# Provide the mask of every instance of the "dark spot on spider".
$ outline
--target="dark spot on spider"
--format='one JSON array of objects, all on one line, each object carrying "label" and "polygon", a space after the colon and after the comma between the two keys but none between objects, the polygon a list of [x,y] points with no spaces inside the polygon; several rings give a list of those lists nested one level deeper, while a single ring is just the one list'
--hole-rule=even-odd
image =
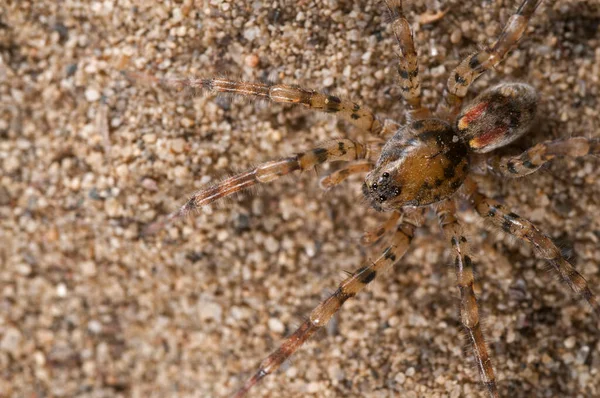
[{"label": "dark spot on spider", "polygon": [[317,148],[313,150],[313,153],[317,159],[318,163],[322,163],[326,161],[328,157],[328,153],[327,149],[321,148]]},{"label": "dark spot on spider", "polygon": [[508,171],[514,174],[517,174],[518,172],[515,166],[514,162],[508,162],[507,165]]},{"label": "dark spot on spider", "polygon": [[465,255],[464,257],[465,265],[469,267],[472,267],[472,261],[470,257],[471,256]]},{"label": "dark spot on spider", "polygon": [[437,193],[434,197],[434,202],[437,202],[441,200],[441,196],[438,194]]},{"label": "dark spot on spider", "polygon": [[345,155],[347,152],[345,148],[344,142],[338,142],[338,148],[342,155]]},{"label": "dark spot on spider", "polygon": [[206,89],[208,91],[212,91],[213,89],[213,80],[211,79],[202,79],[202,87]]},{"label": "dark spot on spider", "polygon": [[529,169],[533,169],[537,167],[537,166],[532,163],[531,161],[527,160],[525,161],[523,161],[523,166]]},{"label": "dark spot on spider", "polygon": [[412,127],[416,130],[420,130],[422,129],[424,125],[423,121],[419,120],[412,123]]},{"label": "dark spot on spider", "polygon": [[469,164],[467,163],[465,163],[462,168],[463,172],[466,173],[467,173],[469,168]]},{"label": "dark spot on spider", "polygon": [[520,217],[519,215],[513,212],[508,213],[505,217],[506,218],[515,219],[519,219]]},{"label": "dark spot on spider", "polygon": [[466,241],[467,243],[467,239],[463,236],[460,237],[461,242],[465,243]]},{"label": "dark spot on spider", "polygon": [[451,245],[456,246],[458,243],[457,239],[455,238],[457,237],[452,237],[451,240]]},{"label": "dark spot on spider", "polygon": [[443,182],[444,181],[438,178],[437,177],[434,183],[436,187],[438,187],[442,185]]},{"label": "dark spot on spider", "polygon": [[450,185],[450,186],[453,190],[457,190],[462,184],[462,181],[459,179],[452,181]]},{"label": "dark spot on spider", "polygon": [[355,293],[347,292],[344,291],[343,288],[339,287],[333,294],[333,296],[337,297],[339,300],[342,305],[346,300],[347,300],[355,295]]},{"label": "dark spot on spider", "polygon": [[447,179],[449,179],[455,176],[455,170],[453,166],[451,165],[450,165],[444,169],[444,177]]},{"label": "dark spot on spider", "polygon": [[400,86],[401,91],[406,92],[408,92],[410,88],[411,87],[404,86]]},{"label": "dark spot on spider", "polygon": [[480,65],[480,63],[478,58],[478,54],[474,54],[469,61],[469,67],[474,70],[478,68]]},{"label": "dark spot on spider", "polygon": [[393,252],[391,247],[388,247],[385,251],[384,258],[388,260],[394,261],[396,260],[396,256],[394,252]]},{"label": "dark spot on spider", "polygon": [[366,269],[361,269],[357,274],[359,281],[364,284],[368,284],[374,280],[377,274],[378,273],[374,270],[370,268],[364,268]]},{"label": "dark spot on spider", "polygon": [[360,110],[360,106],[358,104],[354,104],[353,107],[353,111],[355,112],[359,110]]},{"label": "dark spot on spider", "polygon": [[404,70],[399,68],[398,71],[401,78],[405,79],[409,79],[409,74],[407,70]]},{"label": "dark spot on spider", "polygon": [[330,96],[327,97],[327,100],[332,103],[341,104],[341,101],[339,97],[330,95]]},{"label": "dark spot on spider", "polygon": [[508,233],[512,232],[511,231],[511,225],[512,225],[511,221],[507,220],[505,220],[501,226],[502,230]]},{"label": "dark spot on spider", "polygon": [[353,120],[357,120],[360,119],[360,115],[356,114],[357,113],[353,113],[352,112],[351,117]]},{"label": "dark spot on spider", "polygon": [[195,209],[196,207],[195,201],[192,199],[191,198],[184,206],[184,210],[185,212],[190,211]]},{"label": "dark spot on spider", "polygon": [[455,81],[460,84],[463,85],[466,83],[466,79],[461,76],[457,73],[455,75]]}]

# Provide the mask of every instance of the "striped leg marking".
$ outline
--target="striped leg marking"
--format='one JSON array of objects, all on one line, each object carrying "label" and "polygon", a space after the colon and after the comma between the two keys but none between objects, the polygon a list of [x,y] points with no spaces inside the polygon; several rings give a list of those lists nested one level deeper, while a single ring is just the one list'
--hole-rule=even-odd
[{"label": "striped leg marking", "polygon": [[474,278],[472,261],[466,239],[462,228],[455,215],[456,209],[454,201],[446,200],[437,206],[436,210],[440,224],[446,238],[450,241],[455,258],[454,260],[456,276],[461,298],[460,309],[461,321],[467,332],[472,347],[475,360],[482,382],[486,387],[490,397],[495,398],[499,396],[496,384],[494,371],[482,331],[480,326],[478,305],[474,290]]},{"label": "striped leg marking", "polygon": [[123,72],[129,79],[159,84],[166,87],[180,90],[187,89],[218,93],[225,93],[235,95],[265,99],[278,103],[299,104],[313,110],[334,114],[363,131],[376,135],[380,135],[383,124],[371,111],[351,101],[343,99],[333,95],[325,95],[313,90],[282,84],[268,84],[238,81],[218,78],[165,78],[161,79],[148,75],[132,72]]},{"label": "striped leg marking", "polygon": [[400,50],[398,61],[397,71],[399,76],[399,84],[403,98],[408,108],[408,117],[410,120],[423,119],[429,116],[429,110],[421,105],[421,82],[419,74],[418,57],[415,49],[413,35],[410,25],[403,13],[402,0],[386,0],[391,25]]},{"label": "striped leg marking", "polygon": [[495,43],[490,48],[470,55],[460,62],[458,66],[452,71],[448,80],[445,92],[444,100],[438,108],[438,114],[448,120],[454,120],[455,116],[460,112],[463,100],[467,93],[469,87],[478,77],[486,71],[494,67],[502,61],[505,56],[520,39],[524,32],[530,19],[538,6],[542,0],[524,0],[521,4],[516,12],[508,21]]},{"label": "striped leg marking", "polygon": [[381,273],[390,268],[402,257],[408,248],[414,234],[415,225],[406,221],[398,227],[395,234],[391,245],[385,249],[381,256],[374,262],[360,268],[340,284],[335,292],[317,306],[311,313],[308,319],[290,336],[284,342],[277,350],[261,362],[258,370],[236,393],[233,397],[238,398],[245,396],[248,391],[262,379],[275,371],[291,356],[319,329],[325,326],[333,316],[349,298],[353,297],[361,291]]},{"label": "striped leg marking", "polygon": [[496,201],[484,195],[477,190],[476,183],[471,179],[467,179],[464,184],[466,193],[479,215],[489,220],[498,228],[511,235],[532,245],[540,256],[548,261],[561,278],[576,293],[587,301],[599,318],[600,316],[600,304],[597,297],[591,290],[587,282],[584,278],[562,254],[558,247],[552,242],[550,238],[529,221],[510,211]]},{"label": "striped leg marking", "polygon": [[296,171],[306,171],[326,162],[341,161],[351,161],[365,159],[369,154],[368,147],[349,139],[341,139],[334,141],[330,141],[317,148],[285,158],[264,163],[248,171],[230,177],[214,185],[195,192],[181,208],[163,219],[152,224],[145,230],[144,234],[153,234],[169,223],[215,202],[256,185],[268,183]]},{"label": "striped leg marking", "polygon": [[557,157],[580,157],[595,154],[600,154],[600,139],[590,139],[583,137],[576,137],[574,138],[557,140],[544,142],[536,145],[518,156],[493,157],[488,162],[488,168],[494,173],[506,177],[512,178],[525,176],[534,172],[547,162]]}]

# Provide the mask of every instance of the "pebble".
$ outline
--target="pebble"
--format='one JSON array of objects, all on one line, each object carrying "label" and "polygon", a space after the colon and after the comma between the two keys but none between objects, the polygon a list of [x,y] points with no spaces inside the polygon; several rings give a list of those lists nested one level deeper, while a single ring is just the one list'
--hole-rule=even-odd
[{"label": "pebble", "polygon": [[183,152],[186,145],[186,141],[182,138],[178,138],[173,140],[172,139],[170,147],[172,152],[177,153],[181,153]]},{"label": "pebble", "polygon": [[251,68],[255,68],[259,65],[260,59],[257,55],[253,54],[250,54],[246,56],[244,60],[246,65]]},{"label": "pebble", "polygon": [[569,336],[564,342],[565,347],[568,349],[572,349],[575,347],[576,343],[576,338],[572,336]]},{"label": "pebble", "polygon": [[397,374],[394,379],[396,383],[400,384],[398,385],[402,385],[404,384],[406,380],[406,375],[403,373],[401,372]]},{"label": "pebble", "polygon": [[331,87],[334,83],[334,78],[330,76],[327,76],[323,81],[323,86],[326,87]]},{"label": "pebble", "polygon": [[201,320],[205,321],[208,320],[213,320],[219,322],[221,319],[223,311],[222,306],[215,302],[202,302],[198,304],[199,310],[198,314]]},{"label": "pebble", "polygon": [[275,333],[281,334],[284,332],[285,328],[284,324],[278,319],[276,318],[270,318],[268,321],[268,326],[271,331]]},{"label": "pebble", "polygon": [[0,350],[10,353],[14,355],[16,354],[19,348],[22,338],[21,332],[17,329],[13,327],[9,327],[4,330],[2,339],[0,341]]},{"label": "pebble", "polygon": [[450,38],[451,43],[455,44],[459,44],[462,38],[462,31],[458,29],[456,29],[451,33]]},{"label": "pebble", "polygon": [[95,89],[91,88],[89,88],[85,90],[85,97],[88,102],[94,102],[99,100],[101,96],[99,92]]}]

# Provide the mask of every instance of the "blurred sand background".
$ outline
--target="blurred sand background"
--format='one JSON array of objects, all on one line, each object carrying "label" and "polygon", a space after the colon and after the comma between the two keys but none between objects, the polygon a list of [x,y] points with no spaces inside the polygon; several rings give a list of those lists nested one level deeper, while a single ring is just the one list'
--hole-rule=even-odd
[{"label": "blurred sand background", "polygon": [[[0,396],[13,397],[222,397],[234,390],[343,277],[342,270],[352,270],[378,253],[359,247],[360,232],[383,218],[359,204],[360,178],[328,193],[320,190],[314,172],[279,181],[254,194],[205,211],[152,237],[139,238],[142,228],[183,203],[188,194],[210,182],[256,163],[305,149],[334,136],[361,137],[344,123],[299,109],[210,97],[184,95],[131,84],[118,73],[121,67],[163,76],[224,76],[299,84],[352,98],[386,116],[401,120],[402,107],[395,84],[396,45],[379,1],[306,0],[296,1],[93,1],[8,1],[0,5]],[[364,293],[348,302],[330,327],[307,344],[284,370],[268,378],[250,394],[255,397],[483,397],[459,324],[456,289],[448,249],[433,218],[428,220],[405,258]],[[481,284],[480,301],[502,396],[520,397],[600,397],[600,331],[591,311],[554,278],[529,247],[483,229],[472,210],[465,208],[460,217],[468,223]],[[497,69],[476,82],[473,95],[496,81],[527,81],[541,92],[540,119],[534,131],[505,151],[514,152],[544,140],[574,136],[600,137],[600,6],[596,0],[562,0],[542,5],[519,48]],[[483,190],[536,223],[559,244],[600,294],[600,160],[591,158],[556,161],[539,173],[517,181],[481,178]],[[517,0],[414,0],[406,6],[420,56],[425,103],[436,104],[450,69],[467,53],[491,42],[517,5]],[[426,17],[442,10],[448,13],[429,24]]]}]

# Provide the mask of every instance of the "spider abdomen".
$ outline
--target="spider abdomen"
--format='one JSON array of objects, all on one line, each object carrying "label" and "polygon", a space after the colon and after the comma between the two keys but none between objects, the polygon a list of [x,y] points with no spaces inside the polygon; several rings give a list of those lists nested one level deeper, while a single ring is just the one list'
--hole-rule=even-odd
[{"label": "spider abdomen", "polygon": [[520,83],[505,83],[493,87],[485,91],[475,98],[469,105],[465,107],[456,120],[456,127],[460,137],[474,152],[485,153],[507,144],[517,139],[529,130],[533,122],[537,106],[537,95],[534,88],[529,85]]},{"label": "spider abdomen", "polygon": [[364,194],[374,208],[380,211],[388,211],[405,206],[422,206],[437,202],[450,196],[460,187],[467,175],[469,167],[468,147],[458,139],[450,124],[434,118],[416,121],[402,128],[384,145],[379,159],[372,172],[367,175],[363,189]]}]

